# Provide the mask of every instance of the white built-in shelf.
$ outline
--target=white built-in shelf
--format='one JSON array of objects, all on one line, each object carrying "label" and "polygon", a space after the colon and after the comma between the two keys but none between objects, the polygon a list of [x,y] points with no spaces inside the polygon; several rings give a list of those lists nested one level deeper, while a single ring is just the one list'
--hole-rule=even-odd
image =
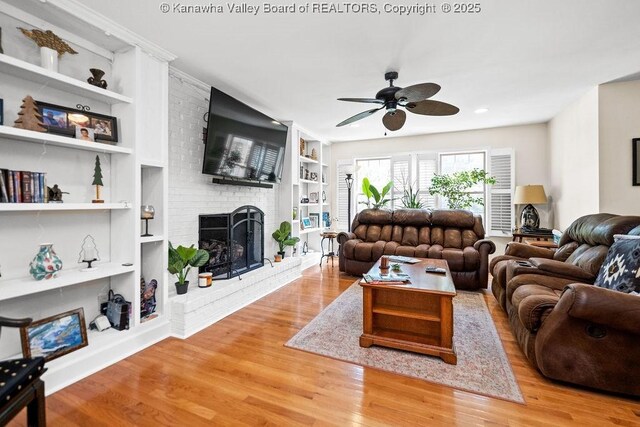
[{"label": "white built-in shelf", "polygon": [[102,102],[110,104],[125,103],[131,103],[134,101],[129,97],[125,96],[112,91],[93,86],[88,83],[62,74],[57,72],[51,71],[30,63],[4,54],[0,54],[0,73],[9,74],[43,85],[67,92],[93,99]]},{"label": "white built-in shelf", "polygon": [[132,150],[129,148],[121,147],[99,142],[88,142],[69,137],[42,132],[38,132],[34,131],[17,128],[10,126],[0,126],[0,138],[40,144],[46,144],[61,147],[106,153],[132,154]]},{"label": "white built-in shelf", "polygon": [[314,232],[318,232],[321,231],[321,228],[317,227],[316,228],[312,228],[300,230],[300,234],[306,234]]},{"label": "white built-in shelf", "polygon": [[153,160],[145,160],[141,161],[141,167],[144,168],[164,168],[165,164],[161,161]]},{"label": "white built-in shelf", "polygon": [[154,236],[150,236],[140,237],[140,242],[142,243],[146,243],[159,242],[164,240],[164,236],[160,235],[152,235]]},{"label": "white built-in shelf", "polygon": [[300,162],[305,163],[312,163],[316,164],[319,163],[318,161],[313,159],[302,156],[300,156]]},{"label": "white built-in shelf", "polygon": [[4,280],[0,280],[0,301],[66,287],[80,284],[91,281],[110,277],[134,271],[134,266],[124,266],[118,263],[108,263],[102,264],[99,262],[94,263],[95,271],[85,272],[78,269],[61,270],[56,278],[37,281],[30,276],[16,279]]},{"label": "white built-in shelf", "polygon": [[309,180],[305,179],[300,179],[298,180],[302,183],[311,184],[318,184],[318,181]]},{"label": "white built-in shelf", "polygon": [[300,203],[300,206],[305,206],[303,207],[310,206],[317,206],[320,204],[316,203]]},{"label": "white built-in shelf", "polygon": [[121,203],[40,203],[4,203],[0,204],[0,212],[34,211],[34,212],[45,211],[81,211],[85,210],[96,211],[114,210],[123,209],[131,209],[131,204],[123,202]]}]

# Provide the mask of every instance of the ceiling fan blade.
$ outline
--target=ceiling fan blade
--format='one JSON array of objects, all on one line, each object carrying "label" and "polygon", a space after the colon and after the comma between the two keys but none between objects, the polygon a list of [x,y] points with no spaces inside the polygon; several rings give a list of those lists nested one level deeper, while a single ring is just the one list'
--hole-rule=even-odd
[{"label": "ceiling fan blade", "polygon": [[450,104],[438,101],[432,100],[425,100],[418,102],[412,102],[406,105],[407,110],[413,113],[417,114],[435,116],[445,116],[454,115],[459,112],[459,108]]},{"label": "ceiling fan blade", "polygon": [[382,120],[384,125],[388,130],[393,131],[399,130],[404,124],[406,120],[406,113],[401,110],[396,110],[392,112],[388,112],[384,115]]},{"label": "ceiling fan blade", "polygon": [[406,87],[396,92],[395,97],[398,100],[404,99],[409,102],[418,102],[429,98],[433,96],[440,91],[441,87],[437,84],[433,83],[423,83]]},{"label": "ceiling fan blade", "polygon": [[336,125],[336,127],[341,127],[365,118],[378,111],[383,108],[385,107],[383,105],[382,107],[362,112],[351,117],[343,121]]},{"label": "ceiling fan blade", "polygon": [[356,102],[363,103],[367,103],[384,104],[385,102],[386,101],[380,99],[360,98],[338,98],[339,101]]}]

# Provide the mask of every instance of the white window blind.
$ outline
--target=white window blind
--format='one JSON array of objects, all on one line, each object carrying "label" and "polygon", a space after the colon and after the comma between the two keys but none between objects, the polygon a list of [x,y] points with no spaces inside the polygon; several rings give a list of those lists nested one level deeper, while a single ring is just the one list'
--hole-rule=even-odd
[{"label": "white window blind", "polygon": [[510,235],[513,227],[514,217],[512,198],[514,187],[514,158],[512,149],[499,149],[490,151],[489,161],[490,167],[489,173],[496,178],[496,184],[489,187],[489,223],[485,226],[491,235]]},{"label": "white window blind", "polygon": [[[338,162],[336,166],[337,172],[336,178],[337,188],[336,201],[335,205],[337,208],[337,216],[338,220],[337,229],[344,231],[348,230],[349,222],[347,217],[348,213],[348,192],[345,179],[347,173],[350,173],[353,169],[353,165],[350,163],[342,163]],[[352,196],[355,189],[355,181],[352,189]],[[352,218],[355,213],[355,209],[352,208]]]},{"label": "white window blind", "polygon": [[412,176],[411,171],[411,156],[399,156],[391,158],[391,174],[393,182],[392,192],[387,196],[392,199],[390,206],[394,209],[403,208],[402,198],[405,184],[411,183]]},{"label": "white window blind", "polygon": [[432,155],[419,155],[417,161],[417,181],[420,198],[424,204],[424,208],[436,209],[436,197],[431,195],[428,190],[431,184],[431,180],[437,171],[437,162],[434,154]]}]

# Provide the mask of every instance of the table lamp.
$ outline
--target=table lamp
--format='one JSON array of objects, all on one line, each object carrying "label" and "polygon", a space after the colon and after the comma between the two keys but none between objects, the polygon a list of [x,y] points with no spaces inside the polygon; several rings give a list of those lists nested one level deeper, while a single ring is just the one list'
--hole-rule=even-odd
[{"label": "table lamp", "polygon": [[543,185],[526,185],[524,186],[517,186],[515,191],[514,204],[527,205],[522,209],[521,216],[520,227],[526,229],[536,229],[540,227],[540,222],[538,213],[533,204],[547,204],[547,198]]}]

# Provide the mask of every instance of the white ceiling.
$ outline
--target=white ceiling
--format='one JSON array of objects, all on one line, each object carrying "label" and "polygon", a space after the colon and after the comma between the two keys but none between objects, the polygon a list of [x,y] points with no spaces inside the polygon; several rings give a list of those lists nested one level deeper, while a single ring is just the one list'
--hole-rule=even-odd
[{"label": "white ceiling", "polygon": [[[397,70],[401,76],[395,85],[402,87],[421,82],[437,82],[443,89],[433,98],[460,106],[460,114],[449,117],[431,117],[409,114],[404,128],[388,135],[400,136],[500,126],[547,121],[565,106],[595,85],[640,72],[640,0],[482,0],[479,15],[437,14],[421,16],[400,16],[389,14],[276,15],[202,14],[160,13],[160,0],[84,0],[85,4],[178,56],[174,66],[280,120],[294,120],[310,131],[333,141],[379,138],[386,132],[381,122],[382,112],[359,122],[359,127],[336,128],[335,124],[359,112],[370,109],[371,105],[339,102],[337,97],[371,97],[386,84],[383,78],[384,71]],[[480,107],[489,107],[489,113],[478,115],[473,112]],[[188,0],[184,4],[209,4],[202,1]],[[411,0],[393,3],[416,4]],[[275,0],[288,5],[293,1]]]}]

